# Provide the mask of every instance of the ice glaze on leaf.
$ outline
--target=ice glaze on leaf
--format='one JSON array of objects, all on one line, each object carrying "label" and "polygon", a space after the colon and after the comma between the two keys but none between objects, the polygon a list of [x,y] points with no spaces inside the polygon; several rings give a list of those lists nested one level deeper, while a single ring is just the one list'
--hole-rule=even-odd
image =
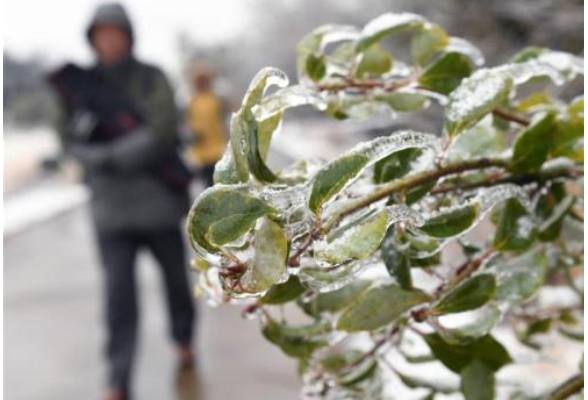
[{"label": "ice glaze on leaf", "polygon": [[457,53],[448,53],[427,68],[419,78],[419,84],[426,89],[446,95],[452,92],[460,83],[463,79],[471,75],[472,71],[472,66],[470,60],[464,55]]},{"label": "ice glaze on leaf", "polygon": [[474,203],[456,207],[448,210],[442,211],[427,220],[424,225],[420,227],[420,230],[431,236],[439,238],[451,237],[459,234],[469,229],[476,220],[479,214],[479,205]]},{"label": "ice glaze on leaf", "polygon": [[490,274],[480,274],[466,280],[445,294],[433,308],[433,312],[437,314],[443,314],[456,313],[474,309],[480,307],[488,302],[493,297],[496,290],[496,282],[494,277]]}]

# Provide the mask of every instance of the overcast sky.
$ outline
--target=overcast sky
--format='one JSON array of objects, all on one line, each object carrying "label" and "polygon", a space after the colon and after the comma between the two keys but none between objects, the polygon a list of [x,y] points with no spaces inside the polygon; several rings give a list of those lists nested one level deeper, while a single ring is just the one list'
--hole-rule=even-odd
[{"label": "overcast sky", "polygon": [[[127,0],[122,2],[131,14],[138,40],[137,54],[147,60],[156,61],[172,73],[177,73],[179,68],[177,36],[181,32],[186,32],[192,37],[201,40],[216,42],[236,37],[246,27],[248,0]],[[103,1],[97,0],[3,0],[4,49],[17,58],[26,58],[37,55],[41,55],[52,63],[68,60],[87,62],[92,58],[85,39],[84,32],[95,5]]]}]

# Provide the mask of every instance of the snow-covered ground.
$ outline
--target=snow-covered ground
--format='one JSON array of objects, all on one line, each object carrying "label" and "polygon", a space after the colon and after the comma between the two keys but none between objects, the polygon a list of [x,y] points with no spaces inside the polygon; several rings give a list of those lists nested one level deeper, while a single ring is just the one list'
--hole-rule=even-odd
[{"label": "snow-covered ground", "polygon": [[57,156],[59,152],[59,144],[56,136],[51,129],[43,127],[34,128],[26,130],[5,127],[4,135],[3,170],[4,186],[3,190],[4,206],[3,232],[5,239],[29,227],[67,211],[87,201],[89,192],[71,176],[68,171],[60,173],[47,173],[42,166],[43,161]]}]

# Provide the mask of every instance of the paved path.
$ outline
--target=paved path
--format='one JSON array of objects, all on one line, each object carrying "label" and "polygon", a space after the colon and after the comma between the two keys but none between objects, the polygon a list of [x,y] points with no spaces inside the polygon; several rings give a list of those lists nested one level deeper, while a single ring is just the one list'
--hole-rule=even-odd
[{"label": "paved path", "polygon": [[[93,245],[93,237],[85,207],[79,207],[50,221],[4,240],[4,283],[5,397],[11,400],[92,400],[98,398],[104,373],[99,351],[103,335],[100,306],[100,273]],[[189,400],[275,400],[297,399],[299,384],[294,363],[261,338],[256,321],[244,321],[239,314],[239,307],[224,307],[213,309],[201,304],[201,324],[197,350],[199,354],[199,394]],[[147,254],[140,259],[142,337],[135,385],[138,400],[176,400],[173,388],[173,353],[168,341],[163,299],[155,265]]]}]

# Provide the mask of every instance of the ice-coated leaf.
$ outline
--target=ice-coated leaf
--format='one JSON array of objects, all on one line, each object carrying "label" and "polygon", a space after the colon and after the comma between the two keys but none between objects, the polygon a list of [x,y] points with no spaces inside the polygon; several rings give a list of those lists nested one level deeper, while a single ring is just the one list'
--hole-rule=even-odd
[{"label": "ice-coated leaf", "polygon": [[411,55],[414,63],[421,66],[428,64],[435,54],[443,50],[449,42],[449,38],[446,32],[436,24],[428,24],[423,26],[421,30],[413,36],[411,43]]},{"label": "ice-coated leaf", "polygon": [[513,84],[513,80],[508,75],[494,71],[491,69],[483,69],[477,71],[469,77],[464,79],[461,83],[449,96],[449,101],[446,111],[445,129],[449,137],[453,137],[476,124],[481,119],[495,108],[503,103],[509,97]]},{"label": "ice-coated leaf", "polygon": [[433,353],[441,363],[454,372],[459,373],[471,363],[475,359],[479,360],[495,372],[503,366],[512,362],[512,360],[506,349],[490,335],[483,336],[471,343],[464,345],[455,345],[446,343],[437,333],[425,335],[424,338]]},{"label": "ice-coated leaf", "polygon": [[229,148],[232,153],[232,157],[227,161],[232,161],[231,167],[234,167],[235,175],[239,182],[247,182],[249,179],[249,168],[248,151],[250,126],[247,121],[243,111],[240,111],[232,114],[230,124],[230,133]]},{"label": "ice-coated leaf", "polygon": [[411,268],[410,259],[398,249],[394,240],[394,234],[395,230],[394,226],[390,226],[381,247],[383,261],[389,273],[403,289],[409,290],[412,289],[412,279],[410,269]]},{"label": "ice-coated leaf", "polygon": [[346,373],[342,376],[338,377],[337,384],[347,388],[358,390],[355,388],[361,384],[361,383],[373,378],[378,372],[378,363],[374,358],[367,357],[364,361],[354,367],[351,371]]},{"label": "ice-coated leaf", "polygon": [[548,77],[559,85],[564,82],[565,78],[560,70],[552,63],[535,60],[531,60],[521,63],[507,64],[499,67],[478,70],[471,76],[463,80],[458,88],[451,93],[446,113],[445,130],[449,136],[453,137],[472,126],[487,114],[507,100],[514,85],[523,84],[534,78],[541,77]]},{"label": "ice-coated leaf", "polygon": [[289,108],[305,105],[311,105],[320,110],[326,109],[326,104],[324,100],[316,90],[300,85],[295,85],[280,89],[274,93],[263,98],[253,109],[253,113],[258,121],[264,120]]},{"label": "ice-coated leaf", "polygon": [[411,148],[396,152],[387,157],[384,158],[377,162],[374,167],[374,175],[373,179],[375,183],[385,183],[405,176],[411,169],[411,163],[422,154],[422,149]]},{"label": "ice-coated leaf", "polygon": [[284,232],[279,224],[266,217],[262,217],[254,234],[254,255],[251,265],[244,276],[242,281],[247,291],[254,293],[258,293],[268,289],[282,277],[286,270],[286,260],[288,253],[288,241]]},{"label": "ice-coated leaf", "polygon": [[468,41],[464,39],[456,37],[450,37],[447,45],[445,50],[448,52],[456,52],[464,55],[471,59],[473,63],[477,66],[481,66],[485,63],[485,59],[483,54],[478,48]]},{"label": "ice-coated leaf", "polygon": [[496,156],[504,150],[505,144],[505,134],[493,126],[491,117],[486,117],[470,129],[466,130],[455,138],[449,147],[447,157],[450,160],[462,160],[480,157]]},{"label": "ice-coated leaf", "polygon": [[483,336],[489,334],[493,327],[499,322],[501,315],[500,309],[493,305],[489,305],[487,306],[475,311],[475,316],[473,320],[465,324],[455,327],[448,328],[444,326],[439,322],[434,325],[435,329],[442,339],[449,344],[456,345],[463,345],[471,343]]},{"label": "ice-coated leaf", "polygon": [[375,96],[376,99],[389,105],[394,111],[401,112],[414,112],[422,109],[428,105],[428,97],[425,95],[416,91],[401,90],[397,90],[392,92]]},{"label": "ice-coated leaf", "polygon": [[265,304],[274,305],[283,304],[298,298],[306,291],[306,287],[304,287],[297,276],[291,275],[286,282],[275,285],[270,288],[260,300],[261,303]]},{"label": "ice-coated leaf", "polygon": [[461,389],[466,400],[495,400],[495,386],[494,371],[480,360],[475,359],[461,371]]},{"label": "ice-coated leaf", "polygon": [[395,132],[389,136],[380,137],[365,143],[361,143],[340,157],[330,162],[316,174],[313,180],[313,184],[309,201],[309,208],[315,213],[329,200],[343,189],[363,172],[366,167],[395,152],[410,148],[435,147],[439,145],[439,140],[435,135],[408,130]]},{"label": "ice-coated leaf", "polygon": [[387,72],[391,69],[393,61],[390,53],[383,49],[376,43],[375,43],[363,52],[359,64],[358,64],[356,73],[357,77],[362,78],[372,75],[381,75]]},{"label": "ice-coated leaf", "polygon": [[242,104],[242,109],[249,109],[256,105],[261,101],[266,90],[269,86],[276,85],[283,88],[287,86],[289,82],[287,75],[282,71],[276,68],[269,67],[265,67],[258,72],[251,82],[247,92],[244,97]]},{"label": "ice-coated leaf", "polygon": [[345,187],[348,183],[359,175],[363,171],[364,167],[368,164],[369,158],[364,155],[356,154],[345,155],[332,161],[324,168],[320,170],[314,178],[311,194],[309,201],[309,208],[315,213],[319,211],[323,204],[329,200]]},{"label": "ice-coated leaf", "polygon": [[473,69],[470,60],[464,55],[457,53],[448,53],[427,68],[418,79],[419,84],[426,89],[446,95],[450,93],[457,87],[463,79],[471,75]]},{"label": "ice-coated leaf", "polygon": [[340,318],[337,324],[337,329],[349,332],[353,332],[378,329],[391,323],[401,316],[406,311],[419,304],[429,301],[430,297],[424,292],[417,290],[408,291],[395,284],[390,284],[377,287],[369,290],[363,294],[353,303],[346,310]]},{"label": "ice-coated leaf", "polygon": [[304,284],[317,291],[324,293],[340,289],[348,284],[356,278],[369,264],[367,261],[355,261],[329,267],[319,266],[306,266],[302,268],[299,273],[299,277]]},{"label": "ice-coated leaf", "polygon": [[300,302],[301,307],[308,315],[316,316],[322,313],[335,313],[345,308],[359,296],[368,289],[371,284],[371,282],[367,280],[357,280],[337,290],[325,293],[320,293],[310,300]]},{"label": "ice-coated leaf", "polygon": [[575,99],[571,102],[566,112],[559,121],[558,128],[553,136],[553,144],[551,150],[551,154],[556,157],[559,156],[570,158],[576,162],[583,163],[584,159],[584,101],[583,96]]},{"label": "ice-coated leaf", "polygon": [[360,260],[370,255],[379,248],[381,242],[385,234],[388,222],[388,213],[384,210],[359,221],[355,221],[344,227],[339,229],[332,238],[327,238],[327,242],[321,242],[321,245],[315,247],[315,256],[319,259],[332,264],[338,264],[352,260]]},{"label": "ice-coated leaf", "polygon": [[536,293],[539,288],[543,285],[547,270],[547,259],[544,250],[540,248],[528,252],[518,257],[508,260],[497,265],[498,276],[498,286],[495,298],[497,302],[504,302],[510,305],[518,305],[523,303]]},{"label": "ice-coated leaf", "polygon": [[374,19],[367,24],[361,32],[357,44],[357,50],[362,51],[366,49],[383,38],[387,36],[418,28],[424,25],[426,21],[422,16],[410,13],[386,13]]},{"label": "ice-coated leaf", "polygon": [[537,236],[537,227],[534,219],[527,209],[521,205],[519,201],[515,199],[509,199],[506,203],[505,207],[501,210],[493,243],[493,247],[497,250],[502,251],[520,251],[528,249],[534,242]]},{"label": "ice-coated leaf", "polygon": [[231,150],[231,145],[230,140],[227,146],[228,150],[226,150],[221,159],[216,163],[214,173],[213,179],[215,184],[222,184],[227,185],[238,184],[240,181],[236,168],[236,166],[232,151]]},{"label": "ice-coated leaf", "polygon": [[324,77],[326,73],[326,69],[325,58],[323,55],[317,56],[311,53],[306,60],[306,72],[309,78],[316,82],[320,81]]},{"label": "ice-coated leaf", "polygon": [[313,352],[319,348],[327,345],[327,343],[322,337],[330,332],[331,328],[327,321],[318,321],[309,325],[293,327],[271,320],[263,327],[262,332],[265,338],[279,347],[287,355],[291,357],[304,358],[311,356]]},{"label": "ice-coated leaf", "polygon": [[248,128],[246,135],[249,144],[246,147],[248,168],[252,175],[261,182],[270,183],[275,182],[278,178],[269,168],[266,164],[265,160],[273,132],[277,127],[281,121],[281,113],[268,118],[264,123],[258,123],[254,120],[250,119],[245,122]]},{"label": "ice-coated leaf", "polygon": [[420,226],[420,230],[431,236],[439,238],[443,238],[455,236],[469,229],[477,219],[480,211],[479,205],[475,203],[467,203],[467,204],[440,211],[425,221],[424,225]]},{"label": "ice-coated leaf", "polygon": [[515,140],[513,147],[513,154],[511,164],[511,168],[518,172],[534,171],[538,170],[546,159],[551,147],[551,145],[556,128],[556,119],[555,114],[550,113],[519,134]]},{"label": "ice-coated leaf", "polygon": [[333,42],[345,40],[354,40],[359,35],[356,27],[348,25],[343,25],[327,24],[319,27],[305,37],[298,43],[297,48],[298,59],[297,63],[298,67],[299,75],[303,75],[307,74],[307,58],[311,56],[311,55],[317,57],[323,52],[326,45]]},{"label": "ice-coated leaf", "polygon": [[530,47],[525,49],[524,49],[514,56],[512,60],[513,63],[523,63],[531,61],[550,66],[562,76],[562,79],[569,80],[573,79],[577,75],[583,75],[584,71],[584,63],[582,58],[569,53],[551,50],[546,48],[534,47]]},{"label": "ice-coated leaf", "polygon": [[436,314],[446,314],[462,312],[478,308],[487,303],[494,296],[496,289],[496,282],[494,276],[490,274],[479,274],[466,280],[445,294],[435,305],[432,310]]},{"label": "ice-coated leaf", "polygon": [[568,195],[561,199],[553,208],[550,213],[549,217],[542,221],[539,227],[539,234],[542,240],[549,241],[559,236],[563,220],[573,206],[576,200],[574,196]]},{"label": "ice-coated leaf", "polygon": [[483,215],[491,210],[496,205],[504,201],[515,197],[527,210],[531,210],[531,205],[528,193],[521,187],[514,184],[502,184],[504,185],[499,185],[485,189],[479,191],[475,201],[480,204],[480,215]]},{"label": "ice-coated leaf", "polygon": [[254,197],[235,189],[220,186],[206,190],[193,205],[188,217],[189,224],[188,229],[192,243],[210,252],[216,252],[219,246],[238,239],[250,230],[258,219],[266,215],[274,215],[278,212],[266,203]]},{"label": "ice-coated leaf", "polygon": [[283,71],[268,67],[263,69],[254,77],[244,98],[240,109],[232,115],[230,126],[230,144],[231,158],[227,157],[222,166],[225,173],[218,172],[218,178],[227,181],[231,181],[234,175],[239,182],[248,182],[250,171],[260,182],[273,182],[278,178],[269,170],[264,161],[272,134],[279,124],[281,116],[260,125],[253,116],[252,111],[261,102],[267,88],[272,85],[283,87],[287,86],[289,80]]}]

